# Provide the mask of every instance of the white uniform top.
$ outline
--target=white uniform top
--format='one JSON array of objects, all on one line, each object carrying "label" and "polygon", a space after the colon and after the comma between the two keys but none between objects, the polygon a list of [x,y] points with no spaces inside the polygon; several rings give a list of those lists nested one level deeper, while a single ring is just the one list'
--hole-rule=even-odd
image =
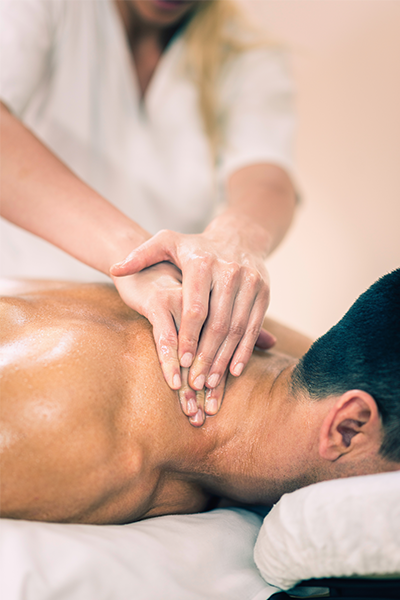
[{"label": "white uniform top", "polygon": [[[198,108],[196,87],[184,74],[181,61],[185,51],[185,40],[178,35],[164,52],[142,103],[138,83],[121,21],[112,0],[0,0],[1,22],[0,50],[1,54],[0,98],[35,134],[81,178],[151,233],[166,228],[188,233],[201,231],[213,215],[217,202],[216,181],[223,182],[228,175],[240,167],[261,162],[276,163],[291,172],[291,146],[294,122],[292,110],[292,84],[287,72],[284,53],[275,49],[257,49],[244,52],[227,65],[219,82],[219,99],[226,129],[217,169],[212,164],[210,149]],[[70,278],[84,280],[101,280],[102,276],[44,241],[2,220],[1,242],[2,276]]]}]

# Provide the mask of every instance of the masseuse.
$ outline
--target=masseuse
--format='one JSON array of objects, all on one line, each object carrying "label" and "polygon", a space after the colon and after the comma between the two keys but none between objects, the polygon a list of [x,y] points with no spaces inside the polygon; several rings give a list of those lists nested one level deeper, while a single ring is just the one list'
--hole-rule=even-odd
[{"label": "masseuse", "polygon": [[[180,367],[190,367],[189,383],[194,390],[210,388],[219,404],[228,367],[233,375],[241,375],[257,340],[269,298],[269,282],[264,260],[284,236],[293,216],[295,197],[290,171],[290,146],[292,130],[291,88],[281,51],[260,41],[250,30],[245,30],[233,4],[226,0],[187,1],[183,0],[52,0],[1,1],[3,66],[1,74],[2,214],[9,223],[2,224],[3,275],[92,280],[111,273],[123,301],[151,321],[157,349],[166,381],[173,390],[181,387]],[[257,343],[268,348],[273,342],[272,337],[263,331]]]}]

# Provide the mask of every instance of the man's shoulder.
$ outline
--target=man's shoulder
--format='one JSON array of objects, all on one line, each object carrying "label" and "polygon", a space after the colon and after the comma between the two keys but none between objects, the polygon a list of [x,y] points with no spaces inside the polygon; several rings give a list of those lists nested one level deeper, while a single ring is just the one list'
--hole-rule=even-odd
[{"label": "man's shoulder", "polygon": [[147,321],[133,310],[128,307],[121,299],[113,283],[84,283],[68,281],[37,280],[21,279],[0,279],[0,296],[6,304],[12,303],[11,299],[28,301],[36,307],[48,305],[59,309],[64,304],[72,315],[74,311],[83,316],[82,309],[87,308],[87,318],[100,312],[109,314],[122,321],[126,319]]},{"label": "man's shoulder", "polygon": [[293,329],[268,317],[266,317],[262,326],[277,338],[277,342],[274,348],[279,352],[285,353],[294,358],[299,358],[305,354],[311,346],[313,342],[313,340],[304,334]]}]

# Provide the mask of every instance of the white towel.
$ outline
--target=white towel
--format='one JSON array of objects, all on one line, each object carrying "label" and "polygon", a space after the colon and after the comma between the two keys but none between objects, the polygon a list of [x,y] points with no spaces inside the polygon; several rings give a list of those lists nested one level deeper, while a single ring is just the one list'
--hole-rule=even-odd
[{"label": "white towel", "polygon": [[400,472],[394,472],[319,483],[283,496],[266,517],[258,537],[255,549],[255,562],[266,581],[284,590],[292,588],[297,582],[311,578],[380,575],[391,574],[400,578]]}]

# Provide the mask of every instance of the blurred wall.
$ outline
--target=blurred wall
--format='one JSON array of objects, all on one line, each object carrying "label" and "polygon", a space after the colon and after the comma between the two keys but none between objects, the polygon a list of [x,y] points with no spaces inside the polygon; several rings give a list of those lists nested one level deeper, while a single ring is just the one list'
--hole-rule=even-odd
[{"label": "blurred wall", "polygon": [[292,49],[294,77],[297,87],[298,134],[296,144],[296,158],[303,201],[294,224],[286,240],[268,262],[272,289],[270,314],[312,336],[320,335],[340,318],[358,295],[377,278],[400,264],[400,0],[239,0],[251,16],[264,26],[272,36],[284,42]]}]

